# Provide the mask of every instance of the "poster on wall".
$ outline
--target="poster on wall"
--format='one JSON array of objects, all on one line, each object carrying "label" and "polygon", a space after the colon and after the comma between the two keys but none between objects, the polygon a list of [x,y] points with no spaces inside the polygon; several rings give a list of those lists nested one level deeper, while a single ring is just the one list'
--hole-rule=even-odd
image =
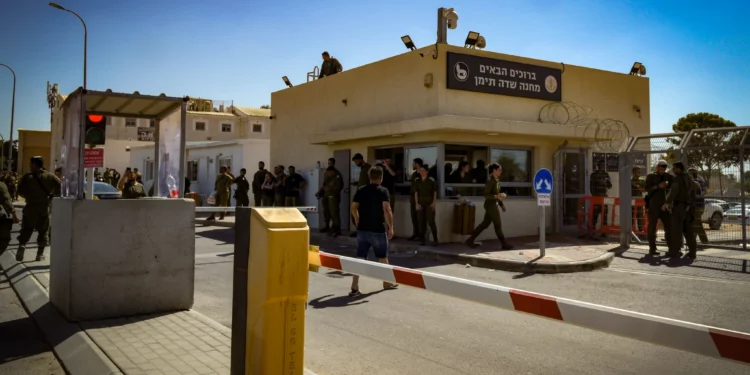
[{"label": "poster on wall", "polygon": [[594,171],[598,170],[599,164],[604,164],[606,172],[619,172],[619,153],[598,153],[594,152],[592,155],[592,165]]},{"label": "poster on wall", "polygon": [[609,172],[618,172],[619,170],[619,154],[615,153],[607,153],[606,156],[606,171]]},{"label": "poster on wall", "polygon": [[472,55],[448,52],[447,65],[447,88],[453,89],[501,95],[505,95],[555,101],[562,101],[561,90],[561,69],[540,66],[520,63]]},{"label": "poster on wall", "polygon": [[154,140],[154,128],[139,127],[138,130],[138,140],[141,141],[149,141],[153,142]]}]

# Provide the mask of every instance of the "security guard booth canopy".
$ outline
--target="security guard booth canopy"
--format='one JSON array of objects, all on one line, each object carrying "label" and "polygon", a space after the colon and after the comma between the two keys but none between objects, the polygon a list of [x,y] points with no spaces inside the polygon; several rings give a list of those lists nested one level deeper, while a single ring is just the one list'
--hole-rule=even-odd
[{"label": "security guard booth canopy", "polygon": [[65,113],[63,136],[63,144],[59,158],[63,167],[64,178],[62,189],[62,196],[83,199],[84,174],[85,123],[84,119],[91,114],[116,117],[143,118],[153,120],[155,124],[155,160],[155,181],[154,195],[160,197],[181,196],[184,192],[186,132],[186,114],[188,97],[167,97],[164,93],[157,96],[142,95],[136,91],[132,94],[111,92],[112,90],[101,91],[85,90],[79,88],[68,96],[62,106]]}]

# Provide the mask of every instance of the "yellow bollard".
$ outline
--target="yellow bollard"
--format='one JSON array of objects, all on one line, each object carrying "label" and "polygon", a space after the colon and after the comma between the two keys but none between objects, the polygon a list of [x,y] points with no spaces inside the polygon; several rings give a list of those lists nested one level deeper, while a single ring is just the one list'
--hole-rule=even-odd
[{"label": "yellow bollard", "polygon": [[309,267],[309,271],[317,273],[321,264],[319,251],[319,247],[311,245],[309,248],[308,259]]},{"label": "yellow bollard", "polygon": [[305,218],[297,208],[253,208],[250,221],[250,245],[248,261],[248,283],[247,334],[245,366],[246,375],[302,375],[304,370],[304,352],[305,310],[308,293],[308,271],[309,229]]}]

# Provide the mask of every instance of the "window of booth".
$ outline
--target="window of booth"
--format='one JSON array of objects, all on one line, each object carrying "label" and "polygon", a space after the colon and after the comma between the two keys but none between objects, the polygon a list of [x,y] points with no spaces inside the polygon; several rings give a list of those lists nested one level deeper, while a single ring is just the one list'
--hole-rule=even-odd
[{"label": "window of booth", "polygon": [[491,163],[499,163],[504,170],[501,176],[501,191],[510,196],[519,196],[526,197],[531,196],[532,186],[530,171],[531,167],[531,150],[486,146],[445,144],[445,177],[444,192],[446,198],[455,198],[459,196],[483,196],[484,185],[489,177],[487,166]]},{"label": "window of booth", "polygon": [[199,161],[197,160],[189,160],[191,161],[187,161],[186,176],[187,177],[188,177],[190,181],[198,181],[198,171]]},{"label": "window of booth", "polygon": [[411,188],[410,177],[413,172],[412,165],[412,160],[416,158],[421,158],[423,162],[428,164],[430,168],[430,174],[437,180],[438,147],[433,145],[420,145],[416,146],[409,146],[389,147],[379,148],[375,149],[375,160],[372,162],[375,163],[379,160],[390,158],[392,162],[392,168],[396,174],[395,183],[395,190],[397,195],[404,195],[408,196]]}]

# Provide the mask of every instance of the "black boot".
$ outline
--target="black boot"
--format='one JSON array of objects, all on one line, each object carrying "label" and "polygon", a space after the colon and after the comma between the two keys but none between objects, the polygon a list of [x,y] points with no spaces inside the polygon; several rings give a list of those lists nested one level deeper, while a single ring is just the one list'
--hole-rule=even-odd
[{"label": "black boot", "polygon": [[503,251],[504,250],[510,250],[514,248],[513,246],[508,243],[505,239],[500,239]]},{"label": "black boot", "polygon": [[656,248],[651,248],[649,251],[648,255],[654,256],[658,256],[660,254],[657,250]]},{"label": "black boot", "polygon": [[465,242],[466,245],[473,249],[478,247],[478,246],[475,242],[475,238],[474,236],[470,236]]},{"label": "black boot", "polygon": [[40,247],[37,252],[36,259],[37,262],[45,260],[44,252],[45,248],[44,247]]},{"label": "black boot", "polygon": [[326,227],[320,229],[319,232],[321,233],[325,233],[329,231],[331,229],[327,226],[324,226]]},{"label": "black boot", "polygon": [[23,245],[19,245],[19,247],[16,253],[16,261],[18,262],[22,262],[24,259],[25,248]]}]

